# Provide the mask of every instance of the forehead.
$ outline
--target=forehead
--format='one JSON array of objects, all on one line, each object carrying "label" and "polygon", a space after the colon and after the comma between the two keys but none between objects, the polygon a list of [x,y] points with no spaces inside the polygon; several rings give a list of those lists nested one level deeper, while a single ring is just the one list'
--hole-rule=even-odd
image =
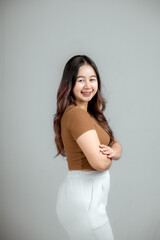
[{"label": "forehead", "polygon": [[78,77],[79,75],[84,76],[90,76],[95,75],[96,77],[96,73],[93,67],[87,64],[88,65],[83,65],[79,68],[78,73]]}]

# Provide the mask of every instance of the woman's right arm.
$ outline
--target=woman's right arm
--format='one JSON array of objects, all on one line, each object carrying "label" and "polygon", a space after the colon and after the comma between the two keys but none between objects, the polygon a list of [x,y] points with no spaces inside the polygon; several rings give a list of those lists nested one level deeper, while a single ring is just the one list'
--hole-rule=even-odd
[{"label": "woman's right arm", "polygon": [[76,139],[77,143],[85,155],[88,161],[93,168],[99,171],[103,171],[109,169],[112,163],[112,160],[108,158],[107,159],[107,155],[105,155],[101,152],[99,147],[100,143],[96,130],[92,129],[85,132]]}]

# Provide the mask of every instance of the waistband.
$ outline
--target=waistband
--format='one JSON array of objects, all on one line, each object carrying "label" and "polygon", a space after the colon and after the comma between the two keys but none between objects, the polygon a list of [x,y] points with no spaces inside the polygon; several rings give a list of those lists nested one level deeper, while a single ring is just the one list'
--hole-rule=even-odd
[{"label": "waistband", "polygon": [[80,179],[87,178],[98,178],[106,176],[109,174],[109,170],[101,171],[90,171],[74,170],[68,170],[67,178],[72,178],[77,179],[82,178]]}]

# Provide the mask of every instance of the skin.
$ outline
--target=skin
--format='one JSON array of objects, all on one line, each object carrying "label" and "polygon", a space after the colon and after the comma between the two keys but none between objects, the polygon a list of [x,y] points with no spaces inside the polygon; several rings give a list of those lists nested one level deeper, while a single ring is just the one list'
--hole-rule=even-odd
[{"label": "skin", "polygon": [[106,146],[108,145],[101,144],[99,145],[100,149],[100,150],[103,154],[107,155],[107,157],[113,160],[117,160],[120,159],[122,152],[122,147],[120,143],[114,138],[115,142],[116,141],[112,146],[113,147]]},{"label": "skin", "polygon": [[[98,81],[96,75],[96,73],[92,67],[92,66],[86,64],[82,66],[79,69],[77,77],[76,82],[73,89],[73,93],[75,97],[77,105],[86,111],[87,111],[88,103],[93,97],[96,93],[98,89]],[[119,142],[115,139],[114,138],[115,142],[111,147],[108,146],[103,144],[99,144],[99,148],[101,153],[104,155],[106,155],[108,159],[112,160],[116,160],[120,159],[122,151],[122,148]],[[82,92],[90,92],[92,93],[88,96],[83,95]]]},{"label": "skin", "polygon": [[[87,111],[88,103],[93,97],[96,93],[98,89],[98,82],[95,71],[94,70],[90,65],[87,64],[82,66],[79,69],[76,82],[73,89],[73,93],[75,97],[77,105],[78,105],[83,109],[86,111]],[[85,96],[82,94],[82,90],[84,92],[91,92],[90,96]]]}]

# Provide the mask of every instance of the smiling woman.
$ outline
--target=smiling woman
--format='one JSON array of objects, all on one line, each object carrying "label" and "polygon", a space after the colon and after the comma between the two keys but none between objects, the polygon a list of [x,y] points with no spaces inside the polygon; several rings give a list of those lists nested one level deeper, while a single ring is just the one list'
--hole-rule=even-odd
[{"label": "smiling woman", "polygon": [[116,145],[114,135],[103,113],[105,106],[105,101],[101,93],[101,83],[98,70],[92,59],[84,55],[76,55],[68,61],[64,69],[61,81],[57,94],[57,112],[54,117],[55,140],[58,151],[56,156],[60,154],[67,157],[68,169],[68,173],[58,192],[56,210],[58,218],[60,222],[66,230],[71,240],[105,240],[103,239],[114,240],[113,235],[109,220],[106,212],[107,202],[110,185],[110,179],[109,168],[111,167],[112,161],[117,154],[111,147]]},{"label": "smiling woman", "polygon": [[73,93],[76,99],[76,103],[87,111],[88,100],[89,101],[90,101],[96,93],[98,88],[98,83],[95,71],[93,67],[92,68],[89,64],[85,64],[79,68],[78,75],[73,89]]}]

